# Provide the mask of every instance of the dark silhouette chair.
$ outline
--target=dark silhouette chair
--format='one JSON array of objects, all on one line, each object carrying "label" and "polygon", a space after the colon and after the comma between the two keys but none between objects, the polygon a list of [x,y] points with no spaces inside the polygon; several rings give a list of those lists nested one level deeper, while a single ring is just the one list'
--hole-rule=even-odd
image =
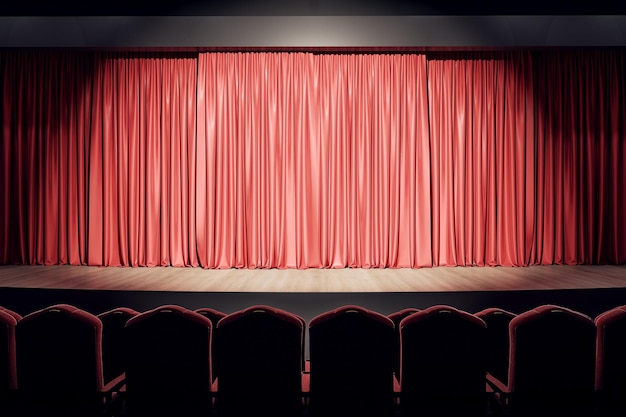
[{"label": "dark silhouette chair", "polygon": [[215,358],[218,381],[218,415],[223,416],[276,416],[291,417],[300,415],[302,411],[302,360],[303,320],[298,316],[286,311],[265,305],[257,305],[233,313],[220,320],[216,331]]},{"label": "dark silhouette chair", "polygon": [[400,322],[401,358],[400,383],[401,387],[400,408],[403,417],[418,416],[461,416],[465,417],[484,416],[488,413],[488,401],[486,393],[486,324],[479,318],[469,313],[449,306],[437,305],[408,316]]},{"label": "dark silhouette chair", "polygon": [[125,402],[125,413],[129,416],[152,417],[178,415],[191,417],[198,416],[205,416],[211,412],[213,399],[211,351],[212,325],[209,319],[193,311],[177,305],[165,305],[136,315],[127,322],[125,328],[126,351],[125,356],[126,383]]},{"label": "dark silhouette chair", "polygon": [[98,317],[101,321],[103,326],[102,347],[102,355],[104,380],[108,383],[117,379],[124,374],[124,358],[126,345],[124,340],[125,326],[129,319],[140,313],[130,308],[120,307],[105,312],[98,315]]},{"label": "dark silhouette chair", "polygon": [[509,326],[512,319],[516,317],[516,314],[500,308],[488,308],[474,314],[486,323],[487,329],[486,362],[487,372],[506,384],[508,380],[509,352],[510,348],[509,339]]},{"label": "dark silhouette chair", "polygon": [[596,390],[599,395],[599,408],[603,415],[626,415],[626,306],[618,306],[600,314],[595,318],[596,332],[596,373],[595,384]]},{"label": "dark silhouette chair", "polygon": [[591,416],[595,409],[595,356],[596,328],[592,319],[585,315],[570,309],[554,305],[544,305],[523,313],[512,319],[509,328],[510,348],[508,376],[507,384],[490,375],[487,378],[502,400],[503,404],[512,416]]},{"label": "dark silhouette chair", "polygon": [[102,369],[102,323],[95,315],[66,304],[57,304],[29,314],[22,318],[16,326],[16,356],[17,364],[18,416],[71,416],[80,417],[99,416],[106,411],[107,401],[111,394],[111,386],[105,386]]},{"label": "dark silhouette chair", "polygon": [[420,311],[420,309],[414,308],[405,308],[395,312],[386,316],[394,323],[394,331],[395,335],[394,350],[395,363],[394,368],[394,373],[398,381],[400,376],[400,322],[405,318],[414,313]]},{"label": "dark silhouette chair", "polygon": [[394,326],[392,321],[383,315],[359,306],[347,305],[314,317],[309,323],[310,357],[310,410],[312,416],[328,416],[381,417],[393,415],[394,409],[393,369],[394,365]]},{"label": "dark silhouette chair", "polygon": [[15,328],[22,316],[5,308],[0,308],[0,415],[12,415],[15,404],[15,397],[17,385]]}]

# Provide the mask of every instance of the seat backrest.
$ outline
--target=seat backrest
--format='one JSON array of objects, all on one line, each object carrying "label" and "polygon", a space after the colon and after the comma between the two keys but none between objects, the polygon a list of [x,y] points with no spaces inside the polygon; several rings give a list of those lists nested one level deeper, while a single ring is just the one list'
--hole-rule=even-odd
[{"label": "seat backrest", "polygon": [[[217,326],[217,325],[220,320],[229,314],[210,308],[199,308],[201,309],[194,310],[208,318],[212,321],[213,326],[214,330]],[[292,313],[290,313],[300,320],[303,326],[303,329],[306,329],[306,321],[301,317]],[[302,335],[303,337],[302,344],[303,352],[302,350],[303,361],[304,359],[304,350],[305,346],[304,341],[305,332],[303,330]]]},{"label": "seat backrest", "polygon": [[15,317],[3,309],[0,312],[0,401],[6,400],[11,390],[15,390],[17,386],[16,361],[15,329],[18,321]]},{"label": "seat backrest", "polygon": [[102,346],[103,369],[105,384],[124,373],[124,360],[125,344],[124,340],[125,326],[129,319],[140,313],[130,308],[120,307],[99,314],[98,317],[102,322],[103,327]]},{"label": "seat backrest", "polygon": [[18,390],[23,405],[37,402],[50,405],[72,406],[80,404],[93,405],[101,399],[100,394],[103,388],[102,357],[101,349],[102,333],[102,323],[95,315],[67,304],[57,304],[29,314],[22,318],[16,326],[16,350]]},{"label": "seat backrest", "polygon": [[405,413],[412,414],[417,410],[448,409],[462,410],[465,415],[479,415],[484,411],[485,403],[486,366],[485,358],[486,334],[486,323],[472,314],[446,305],[436,305],[411,315],[402,320],[400,324],[401,346],[401,368],[400,379],[402,395],[401,403]]},{"label": "seat backrest", "polygon": [[556,305],[544,305],[520,314],[511,321],[509,329],[510,337],[510,359],[508,383],[518,403],[524,404],[532,402],[563,404],[587,403],[594,395],[596,328],[591,318],[579,312]]},{"label": "seat backrest", "polygon": [[596,329],[596,374],[595,385],[597,390],[610,397],[623,400],[626,396],[626,306],[619,306],[604,312],[596,317],[595,321]]},{"label": "seat backrest", "polygon": [[505,384],[507,384],[508,380],[509,352],[510,347],[509,340],[509,324],[516,314],[500,308],[488,308],[474,314],[485,322],[487,327],[486,358],[487,371],[492,375]]},{"label": "seat backrest", "polygon": [[343,415],[349,410],[357,410],[359,415],[389,415],[393,407],[394,332],[393,322],[385,316],[357,305],[346,305],[314,317],[309,323],[310,357],[310,387],[311,407],[315,415]]},{"label": "seat backrest", "polygon": [[394,355],[395,359],[394,372],[397,378],[399,379],[400,373],[400,328],[399,324],[404,318],[416,312],[420,311],[420,309],[414,308],[405,308],[395,312],[388,315],[387,316],[394,324],[395,341],[394,342]]},{"label": "seat backrest", "polygon": [[126,381],[129,410],[176,407],[186,402],[200,408],[209,406],[212,376],[211,349],[212,325],[209,319],[189,309],[175,305],[165,305],[139,314],[127,321],[125,328],[126,352],[125,357]]},{"label": "seat backrest", "polygon": [[216,371],[219,381],[219,402],[224,414],[247,407],[253,407],[258,412],[264,412],[271,408],[277,408],[283,410],[293,410],[301,405],[302,341],[304,328],[300,317],[284,310],[265,305],[255,305],[228,315],[219,321],[216,331],[215,357],[216,363]]}]

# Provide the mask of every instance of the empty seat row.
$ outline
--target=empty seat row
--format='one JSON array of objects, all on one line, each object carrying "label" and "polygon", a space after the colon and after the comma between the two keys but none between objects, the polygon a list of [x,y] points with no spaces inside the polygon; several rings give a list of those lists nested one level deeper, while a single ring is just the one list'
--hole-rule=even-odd
[{"label": "empty seat row", "polygon": [[265,415],[295,417],[305,414],[313,416],[425,416],[429,415],[482,416],[504,411],[512,415],[557,415],[588,415],[592,411],[616,411],[626,394],[624,348],[626,344],[626,307],[616,307],[595,318],[556,305],[545,305],[518,315],[495,307],[473,314],[448,306],[434,306],[423,310],[405,309],[387,316],[352,304],[323,313],[308,322],[310,359],[304,358],[306,320],[288,311],[261,305],[228,314],[210,309],[191,310],[171,304],[141,313],[122,307],[96,316],[72,306],[59,304],[22,316],[0,307],[2,388],[0,398],[3,415],[38,416],[52,415],[87,416],[209,416]]}]

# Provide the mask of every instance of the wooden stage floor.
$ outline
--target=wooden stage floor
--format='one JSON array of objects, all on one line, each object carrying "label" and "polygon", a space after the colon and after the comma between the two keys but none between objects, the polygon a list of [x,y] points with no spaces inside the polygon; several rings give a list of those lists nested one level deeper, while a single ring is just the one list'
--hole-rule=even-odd
[{"label": "wooden stage floor", "polygon": [[199,268],[155,267],[100,267],[60,265],[52,266],[28,266],[2,265],[0,269],[0,288],[38,288],[95,290],[155,291],[219,292],[317,293],[354,292],[364,293],[391,292],[505,291],[570,289],[626,288],[626,265],[533,266],[529,267],[439,267],[415,269],[308,269],[304,270],[288,269],[236,269],[214,270]]}]

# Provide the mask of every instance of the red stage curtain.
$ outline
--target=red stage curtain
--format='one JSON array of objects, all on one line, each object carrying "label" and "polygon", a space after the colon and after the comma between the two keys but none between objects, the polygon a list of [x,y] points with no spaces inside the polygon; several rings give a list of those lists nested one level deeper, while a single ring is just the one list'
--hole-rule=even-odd
[{"label": "red stage curtain", "polygon": [[537,174],[537,216],[534,231],[537,239],[532,259],[541,264],[567,264],[626,263],[626,193],[624,187],[626,176],[626,95],[624,53],[612,51],[575,51],[556,54],[538,53],[533,61],[537,75],[535,108],[537,153],[535,159]]},{"label": "red stage curtain", "polygon": [[98,54],[95,58],[94,96],[92,103],[92,119],[88,210],[89,214],[88,263],[93,265],[172,266],[198,265],[194,229],[195,220],[196,90],[197,61],[194,57],[161,55],[157,56],[142,55]]},{"label": "red stage curtain", "polygon": [[432,55],[428,61],[428,73],[432,194],[433,262],[437,265],[525,265],[532,263],[531,257],[535,204],[534,142],[533,129],[533,92],[531,60],[528,53],[449,53]]},{"label": "red stage curtain", "polygon": [[27,52],[6,54],[3,58],[3,78],[2,189],[2,204],[0,208],[0,234],[3,240],[0,256],[1,263],[35,264],[144,265],[197,265],[193,213],[195,190],[195,153],[196,57],[112,54]]},{"label": "red stage curtain", "polygon": [[0,158],[2,174],[0,196],[0,263],[7,264],[85,264],[88,259],[88,191],[90,167],[90,142],[92,106],[93,55],[87,54],[36,52],[11,52],[2,55],[2,143]]},{"label": "red stage curtain", "polygon": [[626,198],[621,185],[626,172],[624,56],[621,51],[477,52],[410,54],[254,53],[147,53],[46,51],[4,52],[0,55],[2,139],[0,150],[0,264],[172,265],[223,268],[422,267],[436,265],[508,265],[606,263],[626,263]]},{"label": "red stage curtain", "polygon": [[428,142],[425,60],[423,55],[246,54],[210,54],[199,55],[198,103],[197,224],[198,254],[201,265],[209,267],[273,267],[286,268],[423,266],[432,265],[430,247],[430,174]]}]

